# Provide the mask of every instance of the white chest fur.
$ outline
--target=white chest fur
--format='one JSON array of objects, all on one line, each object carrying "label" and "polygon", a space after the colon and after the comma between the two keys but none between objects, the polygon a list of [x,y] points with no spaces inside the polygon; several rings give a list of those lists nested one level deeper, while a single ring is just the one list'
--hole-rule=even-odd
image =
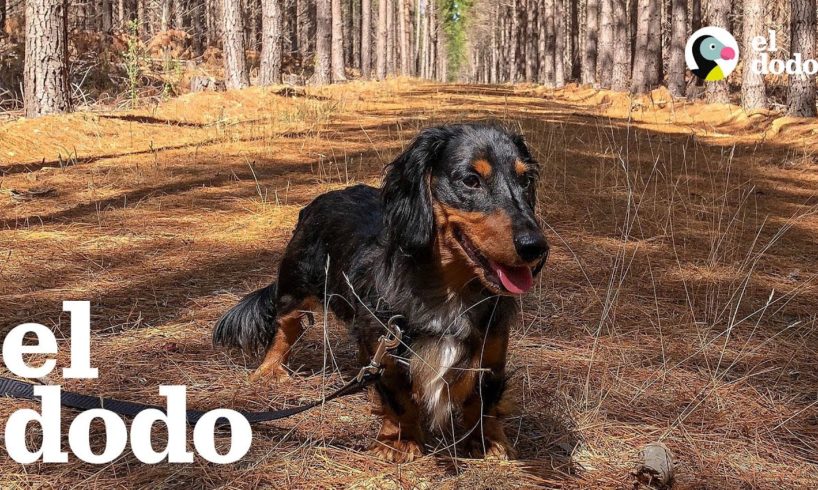
[{"label": "white chest fur", "polygon": [[465,346],[461,340],[453,336],[444,336],[437,338],[431,338],[420,344],[415,351],[417,355],[412,359],[411,370],[413,381],[416,385],[415,394],[418,402],[429,416],[432,427],[445,429],[451,425],[454,411],[450,389],[450,384],[455,377],[451,371],[453,367],[461,361],[465,353]]}]

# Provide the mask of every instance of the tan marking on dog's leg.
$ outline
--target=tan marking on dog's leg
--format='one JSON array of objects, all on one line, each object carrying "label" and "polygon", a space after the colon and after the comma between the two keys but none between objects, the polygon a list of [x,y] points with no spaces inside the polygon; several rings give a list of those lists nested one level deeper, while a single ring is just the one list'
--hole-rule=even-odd
[{"label": "tan marking on dog's leg", "polygon": [[303,315],[302,311],[294,311],[290,314],[277,320],[278,325],[273,344],[268,348],[263,361],[250,377],[250,381],[255,382],[263,379],[270,378],[278,382],[282,382],[289,379],[289,374],[284,367],[288,360],[293,345],[303,332],[303,328],[301,320]]},{"label": "tan marking on dog's leg", "polygon": [[407,463],[415,460],[423,455],[423,448],[418,435],[419,429],[415,423],[409,422],[404,418],[403,422],[390,410],[384,410],[381,429],[375,441],[369,450],[382,460],[397,463]]},{"label": "tan marking on dog's leg", "polygon": [[[464,403],[462,412],[464,425],[467,430],[471,430],[466,442],[466,448],[470,456],[504,460],[516,458],[516,451],[505,433],[503,418],[513,411],[512,406],[512,401],[508,392],[504,392],[496,404],[490,407],[485,408],[478,389]],[[485,340],[480,353],[473,361],[474,366],[487,367],[491,369],[494,376],[503,376],[508,346],[508,334],[498,332],[494,335],[489,335]],[[474,382],[481,383],[479,377]]]},{"label": "tan marking on dog's leg", "polygon": [[[420,410],[410,391],[405,389],[407,378],[397,369],[393,359],[389,358],[385,361],[385,370],[380,382],[387,388],[383,391],[370,389],[370,395],[374,402],[373,413],[382,417],[382,425],[376,440],[370,448],[370,452],[382,459],[389,462],[402,463],[410,462],[422,456],[423,450],[424,431],[420,424]],[[400,406],[400,415],[391,407]],[[385,396],[391,397],[388,401],[383,398]]]},{"label": "tan marking on dog's leg", "polygon": [[482,404],[478,395],[465,402],[463,409],[463,418],[464,426],[471,431],[466,442],[466,446],[469,456],[505,460],[516,458],[516,451],[505,433],[501,410],[495,407],[482,416],[482,424],[481,420]]}]

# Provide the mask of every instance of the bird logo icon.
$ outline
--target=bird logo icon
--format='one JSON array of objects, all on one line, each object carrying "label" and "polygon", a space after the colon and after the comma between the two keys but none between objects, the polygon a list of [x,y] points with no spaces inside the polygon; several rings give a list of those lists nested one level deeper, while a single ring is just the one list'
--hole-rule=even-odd
[{"label": "bird logo icon", "polygon": [[726,79],[737,66],[739,53],[738,44],[733,36],[727,31],[721,28],[711,26],[699,29],[689,38],[686,45],[685,56],[687,66],[695,76],[706,81],[717,81]]}]

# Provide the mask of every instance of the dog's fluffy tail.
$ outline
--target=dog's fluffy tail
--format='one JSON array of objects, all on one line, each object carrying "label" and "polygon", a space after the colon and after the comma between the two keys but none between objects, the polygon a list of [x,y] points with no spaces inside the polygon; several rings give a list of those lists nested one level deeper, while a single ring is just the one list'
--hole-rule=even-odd
[{"label": "dog's fluffy tail", "polygon": [[229,348],[237,348],[249,354],[261,354],[272,344],[276,331],[276,282],[258,290],[246,296],[238,303],[225,313],[217,322],[213,332],[213,344]]}]

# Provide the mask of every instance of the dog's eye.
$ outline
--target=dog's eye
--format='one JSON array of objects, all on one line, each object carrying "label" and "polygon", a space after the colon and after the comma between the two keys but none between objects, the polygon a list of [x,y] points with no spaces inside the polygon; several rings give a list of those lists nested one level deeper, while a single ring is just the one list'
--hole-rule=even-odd
[{"label": "dog's eye", "polygon": [[529,176],[528,175],[524,175],[520,177],[520,184],[523,189],[528,189],[534,180]]},{"label": "dog's eye", "polygon": [[480,179],[475,175],[469,175],[462,179],[463,184],[470,188],[475,189],[476,189],[480,187]]}]

